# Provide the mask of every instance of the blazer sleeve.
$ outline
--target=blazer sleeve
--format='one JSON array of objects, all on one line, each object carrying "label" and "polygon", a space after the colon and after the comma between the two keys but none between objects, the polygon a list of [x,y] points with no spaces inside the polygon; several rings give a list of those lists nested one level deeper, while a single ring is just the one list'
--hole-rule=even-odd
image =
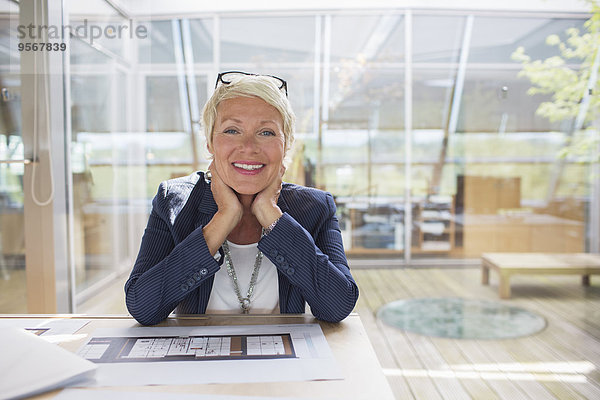
[{"label": "blazer sleeve", "polygon": [[216,273],[221,268],[210,253],[203,235],[201,226],[196,229],[178,244],[173,240],[172,228],[168,212],[169,206],[166,198],[167,188],[166,183],[162,183],[156,196],[153,200],[153,208],[141,242],[140,250],[133,269],[129,278],[125,285],[127,307],[132,316],[143,325],[154,325],[165,319],[185,297],[189,295],[208,278]]},{"label": "blazer sleeve", "polygon": [[325,216],[316,230],[315,238],[309,232],[288,213],[284,213],[272,231],[261,239],[259,243],[259,248],[263,253],[289,280],[291,284],[300,289],[302,295],[309,305],[314,316],[319,319],[331,322],[338,322],[344,319],[352,312],[358,298],[359,290],[350,272],[344,251],[338,221],[335,215],[336,208],[332,195],[326,192],[326,207]]}]

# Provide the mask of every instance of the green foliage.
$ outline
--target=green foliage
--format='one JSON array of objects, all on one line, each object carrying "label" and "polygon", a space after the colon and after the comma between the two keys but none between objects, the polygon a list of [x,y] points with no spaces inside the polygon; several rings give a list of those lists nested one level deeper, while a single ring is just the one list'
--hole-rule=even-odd
[{"label": "green foliage", "polygon": [[[582,99],[588,90],[588,86],[596,55],[600,48],[600,6],[596,0],[589,0],[592,16],[584,24],[585,31],[581,32],[575,28],[566,29],[566,39],[562,40],[558,35],[554,34],[547,37],[546,45],[557,47],[560,55],[551,57],[544,60],[532,60],[526,53],[524,47],[520,47],[511,55],[514,60],[522,63],[523,68],[519,75],[526,77],[530,80],[533,86],[528,91],[529,95],[542,94],[548,94],[552,96],[551,101],[542,102],[537,110],[537,114],[546,118],[553,122],[569,120],[577,117],[579,112]],[[591,94],[589,106],[584,121],[584,128],[596,120],[600,112],[600,80],[597,80]],[[600,69],[597,64],[595,69]]]}]

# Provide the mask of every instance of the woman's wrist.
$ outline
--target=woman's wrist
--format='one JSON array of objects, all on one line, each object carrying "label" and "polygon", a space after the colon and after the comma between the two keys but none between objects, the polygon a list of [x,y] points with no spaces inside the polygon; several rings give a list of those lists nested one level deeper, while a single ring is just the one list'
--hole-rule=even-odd
[{"label": "woman's wrist", "polygon": [[274,220],[269,226],[263,228],[263,231],[265,235],[269,234],[274,228],[280,219],[282,217],[280,216]]},{"label": "woman's wrist", "polygon": [[265,234],[272,229],[283,214],[279,208],[280,207],[276,207],[271,209],[264,215],[259,218],[259,222],[260,222],[265,231]]},{"label": "woman's wrist", "polygon": [[211,255],[215,256],[221,245],[239,221],[233,217],[219,212],[218,210],[211,220],[203,228],[203,234]]}]

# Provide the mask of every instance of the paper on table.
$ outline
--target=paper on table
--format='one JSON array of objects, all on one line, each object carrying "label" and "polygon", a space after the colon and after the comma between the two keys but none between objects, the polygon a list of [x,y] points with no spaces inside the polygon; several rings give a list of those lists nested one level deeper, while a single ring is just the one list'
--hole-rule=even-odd
[{"label": "paper on table", "polygon": [[76,333],[80,329],[87,324],[91,320],[84,319],[54,318],[8,318],[0,320],[0,329],[8,326],[30,330],[37,332],[38,335],[48,336],[69,335]]},{"label": "paper on table", "polygon": [[[178,385],[191,384],[269,382],[344,379],[319,325],[315,324],[285,324],[279,325],[210,326],[198,327],[140,327],[120,329],[97,329],[87,343],[80,348],[79,353],[89,359],[99,363],[94,386],[149,385]],[[245,335],[256,336],[289,334],[296,354],[291,357],[267,359],[221,359],[209,360],[193,355],[187,356],[188,360],[183,361],[178,357],[169,362],[166,357],[159,355],[160,351],[170,354],[175,350],[180,353],[176,345],[182,339],[195,337],[227,335]],[[148,343],[152,346],[143,361],[138,355],[132,356],[134,350]]]},{"label": "paper on table", "polygon": [[0,360],[0,399],[10,399],[24,397],[77,383],[92,376],[97,367],[95,364],[80,357],[54,344],[49,343],[33,334],[18,328],[6,327],[0,330],[0,341],[3,345]]}]

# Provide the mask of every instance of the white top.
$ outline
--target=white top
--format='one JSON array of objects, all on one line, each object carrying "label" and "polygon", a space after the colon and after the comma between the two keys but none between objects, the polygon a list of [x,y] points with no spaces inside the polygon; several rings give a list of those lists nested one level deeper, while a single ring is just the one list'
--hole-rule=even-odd
[{"label": "white top", "polygon": [[[267,257],[263,255],[260,269],[251,300],[250,313],[261,314],[279,313],[279,294],[277,269]],[[206,313],[242,313],[239,301],[235,292],[232,278],[228,274],[225,261],[221,268],[215,275],[212,289],[207,307]],[[230,250],[232,262],[238,279],[238,283],[242,297],[246,297],[258,250],[258,243],[240,245],[227,241]]]}]

